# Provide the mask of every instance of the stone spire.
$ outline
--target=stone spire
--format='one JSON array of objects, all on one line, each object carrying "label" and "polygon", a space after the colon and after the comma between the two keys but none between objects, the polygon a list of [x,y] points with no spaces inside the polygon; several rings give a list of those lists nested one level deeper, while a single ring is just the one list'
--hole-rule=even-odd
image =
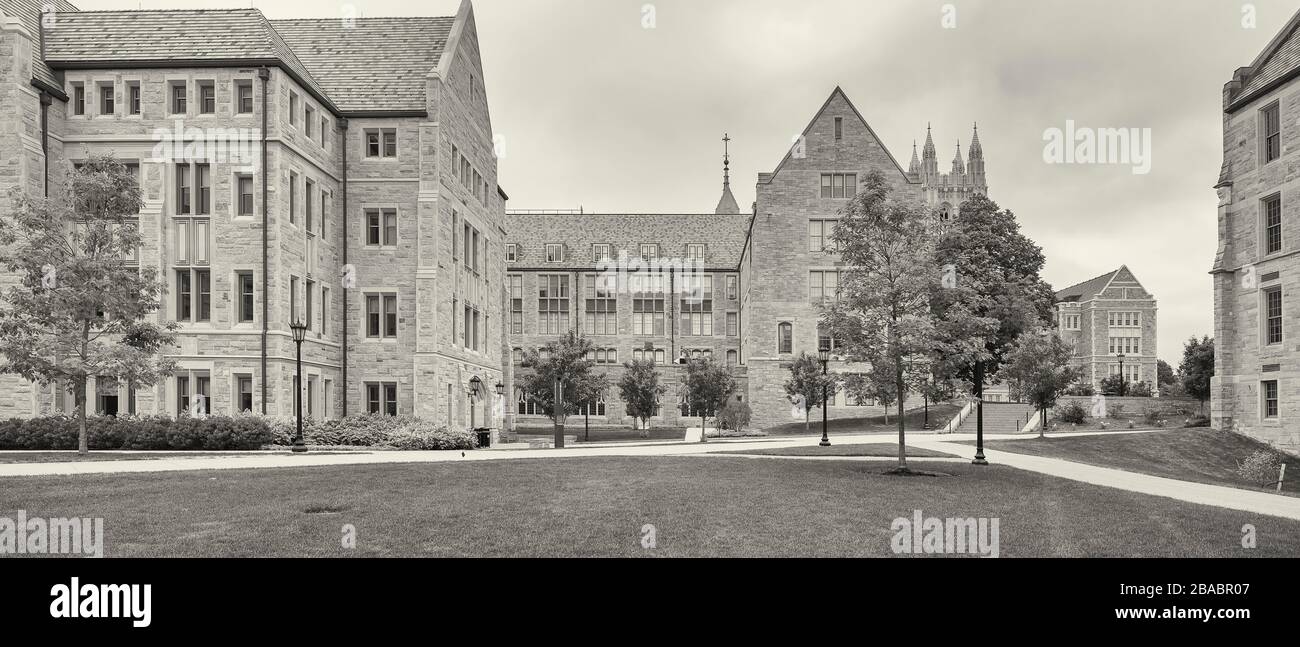
[{"label": "stone spire", "polygon": [[927,122],[927,132],[925,141],[922,150],[922,154],[921,173],[923,178],[933,179],[938,177],[938,173],[937,158],[934,144],[932,138],[930,124]]},{"label": "stone spire", "polygon": [[918,157],[916,141],[914,139],[912,155],[908,170],[909,174],[919,174],[921,169],[920,163]]},{"label": "stone spire", "polygon": [[986,191],[987,187],[987,181],[985,171],[985,163],[980,142],[978,136],[978,125],[974,124],[972,139],[969,146],[968,157],[968,170],[972,183],[977,189]]},{"label": "stone spire", "polygon": [[724,173],[723,190],[722,195],[715,209],[715,214],[739,214],[740,210],[738,204],[733,195],[730,189],[729,182],[729,143],[730,139],[728,134],[724,133],[723,141],[724,145]]},{"label": "stone spire", "polygon": [[981,145],[978,136],[978,126],[976,122],[974,125],[972,137],[969,147],[968,154],[970,160],[982,159],[983,158]]},{"label": "stone spire", "polygon": [[965,169],[960,150],[960,143],[958,139],[956,146],[956,153],[952,163],[952,175],[957,176],[965,174]]}]

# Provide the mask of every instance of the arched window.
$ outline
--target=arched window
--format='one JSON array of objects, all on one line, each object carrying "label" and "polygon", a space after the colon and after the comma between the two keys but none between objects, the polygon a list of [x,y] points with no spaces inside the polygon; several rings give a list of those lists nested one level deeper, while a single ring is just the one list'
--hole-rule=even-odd
[{"label": "arched window", "polygon": [[516,388],[517,412],[520,415],[541,415],[543,413],[534,400],[528,396],[522,388]]},{"label": "arched window", "polygon": [[726,353],[726,366],[729,368],[735,367],[737,363],[738,353],[734,350],[728,350]]},{"label": "arched window", "polygon": [[792,324],[788,322],[782,322],[778,324],[778,353],[793,353],[792,330]]},{"label": "arched window", "polygon": [[601,394],[596,402],[589,408],[588,404],[582,404],[579,411],[579,415],[598,416],[606,416],[606,406],[605,395]]},{"label": "arched window", "polygon": [[953,208],[951,204],[945,201],[940,207],[939,212],[939,220],[942,222],[947,222],[951,220],[953,215]]}]

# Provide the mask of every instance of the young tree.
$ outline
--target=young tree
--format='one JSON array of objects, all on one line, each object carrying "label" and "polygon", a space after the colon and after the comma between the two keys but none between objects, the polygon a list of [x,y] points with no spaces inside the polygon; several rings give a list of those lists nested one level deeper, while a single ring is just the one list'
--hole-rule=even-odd
[{"label": "young tree", "polygon": [[532,370],[519,378],[522,388],[554,423],[555,448],[564,447],[564,423],[567,417],[577,413],[584,402],[595,402],[608,388],[607,376],[593,370],[595,362],[587,356],[593,348],[591,340],[571,330],[555,341],[548,342],[542,353],[531,349],[525,355],[523,366]]},{"label": "young tree", "polygon": [[1165,393],[1175,385],[1178,381],[1173,368],[1168,363],[1163,360],[1157,360],[1157,376],[1156,385],[1162,394]]},{"label": "young tree", "polygon": [[1127,381],[1123,375],[1116,373],[1103,378],[1099,383],[1099,388],[1102,394],[1109,396],[1118,396],[1127,391]]},{"label": "young tree", "polygon": [[881,172],[873,171],[867,175],[861,191],[842,209],[840,221],[833,234],[834,247],[847,269],[841,274],[839,299],[824,310],[823,323],[833,329],[841,342],[841,353],[850,361],[870,361],[874,371],[892,376],[898,411],[899,461],[897,471],[906,472],[904,409],[907,391],[905,374],[910,358],[927,354],[933,349],[935,331],[928,298],[941,278],[935,262],[928,210],[918,203],[895,200],[891,195],[891,189]]},{"label": "young tree", "polygon": [[717,363],[711,358],[691,359],[686,365],[685,393],[687,408],[699,412],[701,419],[701,442],[707,442],[704,430],[706,415],[716,415],[726,401],[736,390],[737,384],[729,369]]},{"label": "young tree", "polygon": [[659,383],[659,376],[652,359],[635,359],[624,364],[625,370],[618,384],[621,398],[625,403],[627,413],[641,423],[640,435],[646,438],[649,434],[648,427],[650,419],[658,410],[660,396],[668,389]]},{"label": "young tree", "polygon": [[809,431],[810,412],[814,404],[821,407],[824,393],[829,398],[834,396],[837,390],[837,375],[828,373],[824,376],[820,359],[807,353],[803,353],[791,364],[791,376],[784,384],[786,393],[791,397],[802,396],[805,403],[804,411],[805,417],[805,433]]},{"label": "young tree", "polygon": [[29,197],[19,190],[11,192],[14,210],[0,218],[0,263],[20,280],[6,291],[0,309],[0,371],[15,373],[44,385],[56,383],[74,396],[79,427],[78,451],[88,452],[86,388],[90,377],[147,387],[174,370],[174,362],[158,353],[174,343],[175,322],[160,325],[146,319],[158,309],[161,286],[154,268],[129,266],[124,259],[142,245],[138,229],[127,220],[142,210],[140,191],[134,174],[112,156],[91,156],[83,165],[70,171],[59,195],[49,198]]},{"label": "young tree", "polygon": [[1056,405],[1057,398],[1079,378],[1082,370],[1068,366],[1073,354],[1073,348],[1058,336],[1045,328],[1040,331],[1022,334],[1006,355],[1003,375],[1018,384],[1018,392],[1040,411],[1040,438],[1046,425],[1046,410]]},{"label": "young tree", "polygon": [[1205,400],[1209,399],[1211,393],[1210,389],[1211,379],[1214,375],[1214,339],[1204,335],[1199,341],[1193,336],[1185,343],[1183,359],[1179,368],[1182,386],[1187,395],[1197,399],[1200,404],[1200,410],[1203,414]]}]

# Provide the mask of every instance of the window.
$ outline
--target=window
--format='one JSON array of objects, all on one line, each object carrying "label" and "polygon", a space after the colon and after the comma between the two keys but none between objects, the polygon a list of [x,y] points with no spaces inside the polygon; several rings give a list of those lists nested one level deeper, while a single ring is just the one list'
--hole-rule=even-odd
[{"label": "window", "polygon": [[190,399],[189,379],[187,375],[185,376],[176,376],[177,412],[178,415],[184,415],[189,413]]},{"label": "window", "polygon": [[546,250],[546,262],[553,263],[563,262],[564,258],[563,249],[563,245],[556,243],[548,243],[545,248]]},{"label": "window", "polygon": [[290,320],[290,324],[300,322],[299,309],[299,279],[296,277],[290,277]]},{"label": "window", "polygon": [[329,286],[322,286],[321,293],[321,308],[320,333],[324,336],[328,331],[328,323],[330,315],[331,304],[331,295]]},{"label": "window", "polygon": [[322,190],[320,194],[320,224],[319,233],[323,238],[326,234],[326,226],[329,215],[329,206],[333,195],[328,191]]},{"label": "window", "polygon": [[251,80],[242,80],[236,82],[236,111],[240,114],[251,114],[253,111],[253,85]]},{"label": "window", "polygon": [[540,415],[544,414],[544,410],[530,397],[526,393],[523,389],[516,389],[517,411],[518,415]]},{"label": "window", "polygon": [[309,330],[314,329],[314,304],[315,282],[311,280],[306,280],[305,285],[305,322]]},{"label": "window", "polygon": [[72,83],[73,102],[73,115],[85,115],[85,88],[83,83]]},{"label": "window", "polygon": [[539,275],[539,303],[538,334],[549,335],[562,333],[569,330],[569,277],[565,275]]},{"label": "window", "polygon": [[733,350],[727,350],[725,356],[726,368],[734,368],[737,364],[738,355],[737,351]]},{"label": "window", "polygon": [[856,174],[831,173],[821,175],[821,198],[852,198],[856,193],[857,181]]},{"label": "window", "polygon": [[242,217],[253,217],[255,206],[253,190],[253,177],[249,175],[239,175],[236,182],[237,186],[237,216]]},{"label": "window", "polygon": [[809,287],[809,299],[812,304],[821,304],[833,301],[838,299],[838,292],[839,272],[834,270],[828,271],[810,270]]},{"label": "window", "polygon": [[378,294],[366,294],[367,330],[367,337],[376,339],[391,338],[397,338],[397,299],[395,294],[376,293]]},{"label": "window", "polygon": [[367,158],[395,158],[397,149],[396,129],[390,128],[365,129],[364,133],[366,144],[365,149]]},{"label": "window", "polygon": [[464,306],[464,348],[471,350],[480,350],[480,340],[479,340],[481,316],[477,308],[469,305]]},{"label": "window", "polygon": [[778,323],[778,338],[777,342],[778,348],[778,353],[792,353],[792,325],[787,322]]},{"label": "window", "polygon": [[251,412],[253,409],[253,381],[251,376],[247,375],[235,375],[236,382],[237,404],[238,412]]},{"label": "window", "polygon": [[593,335],[617,335],[616,306],[616,294],[615,290],[617,277],[603,274],[586,275],[586,306],[585,325],[587,333]]},{"label": "window", "polygon": [[585,358],[598,364],[618,364],[617,353],[617,349],[611,348],[597,348],[587,352]]},{"label": "window", "polygon": [[322,401],[322,416],[327,419],[331,416],[330,402],[332,391],[332,380],[328,379],[323,380]]},{"label": "window", "polygon": [[1141,313],[1134,311],[1108,311],[1108,326],[1113,327],[1141,327]]},{"label": "window", "polygon": [[185,82],[182,81],[178,82],[173,82],[170,84],[171,98],[171,114],[186,114],[187,110],[187,88]]},{"label": "window", "polygon": [[1282,212],[1281,195],[1277,194],[1263,200],[1263,241],[1266,255],[1282,251]]},{"label": "window", "polygon": [[298,100],[298,96],[291,91],[289,94],[288,119],[289,125],[296,127],[297,125],[297,116],[299,111]]},{"label": "window", "polygon": [[726,336],[734,337],[738,335],[738,326],[739,314],[736,312],[727,312],[725,322],[726,330],[725,332]]},{"label": "window", "polygon": [[633,361],[649,361],[655,363],[664,363],[666,358],[666,352],[662,349],[633,349]]},{"label": "window", "polygon": [[198,82],[199,98],[199,112],[202,114],[214,114],[216,110],[215,97],[215,84],[210,81]]},{"label": "window", "polygon": [[1264,290],[1265,322],[1265,344],[1277,344],[1283,342],[1282,319],[1282,294],[1281,287],[1274,287]]},{"label": "window", "polygon": [[1279,389],[1277,380],[1270,380],[1261,382],[1262,408],[1262,418],[1277,418],[1279,415]]},{"label": "window", "polygon": [[315,120],[316,122],[315,110],[310,106],[305,106],[305,112],[304,123],[305,135],[309,138],[314,137]]},{"label": "window", "polygon": [[290,224],[296,223],[297,203],[297,195],[298,175],[294,172],[290,172],[288,183],[288,205],[289,213],[288,215]]},{"label": "window", "polygon": [[133,115],[137,115],[141,114],[141,91],[140,82],[137,81],[127,82],[128,98],[128,114]]},{"label": "window", "polygon": [[693,276],[687,275],[682,277],[683,287],[686,293],[680,301],[681,314],[680,329],[681,335],[700,336],[713,336],[713,326],[712,305],[713,301],[712,284],[712,276]]},{"label": "window", "polygon": [[314,217],[313,208],[315,188],[315,184],[312,180],[308,179],[304,181],[304,205],[305,229],[309,234],[313,233]]},{"label": "window", "polygon": [[657,258],[658,254],[658,244],[642,244],[640,247],[640,255],[643,260],[651,260]]},{"label": "window", "polygon": [[1115,355],[1116,354],[1135,355],[1141,353],[1141,337],[1109,337],[1109,354]]},{"label": "window", "polygon": [[839,220],[833,219],[814,219],[809,221],[808,230],[809,240],[808,251],[813,252],[824,252],[829,251],[827,248],[833,245],[832,233]]},{"label": "window", "polygon": [[365,386],[367,395],[367,413],[391,416],[398,416],[398,408],[396,399],[397,387],[396,383],[390,382],[367,382]]},{"label": "window", "polygon": [[196,182],[197,198],[195,205],[195,211],[196,215],[210,215],[211,199],[211,181],[210,166],[207,164],[194,164]]},{"label": "window", "polygon": [[633,299],[632,331],[634,335],[653,335],[660,336],[665,334],[665,284],[663,275],[638,273],[628,276],[629,286]]},{"label": "window", "polygon": [[705,252],[706,246],[703,244],[686,244],[686,258],[690,260],[696,260],[703,261],[705,258]]},{"label": "window", "polygon": [[611,244],[592,244],[592,257],[595,262],[609,261],[612,260],[611,248]]},{"label": "window", "polygon": [[328,118],[322,117],[320,121],[320,131],[319,142],[322,148],[328,148],[327,136],[329,131],[329,123]]},{"label": "window", "polygon": [[395,208],[374,208],[365,210],[367,221],[367,244],[374,246],[395,246],[397,242],[397,213]]},{"label": "window", "polygon": [[733,301],[738,299],[738,275],[727,275],[725,280],[726,298]]},{"label": "window", "polygon": [[236,279],[238,287],[238,304],[237,321],[242,322],[253,322],[255,318],[255,306],[254,273],[250,271],[237,272]]},{"label": "window", "polygon": [[510,330],[511,334],[523,334],[523,277],[520,275],[507,275],[507,288],[509,293],[510,303]]},{"label": "window", "polygon": [[843,121],[842,117],[834,117],[834,139],[838,141],[842,140],[843,134]]},{"label": "window", "polygon": [[188,164],[177,164],[176,169],[176,214],[191,214],[191,192],[190,177],[191,169]]},{"label": "window", "polygon": [[606,416],[606,403],[603,395],[601,395],[598,400],[592,403],[584,403],[579,406],[578,414],[586,416]]},{"label": "window", "polygon": [[840,345],[837,339],[833,337],[832,331],[828,328],[818,324],[818,351],[825,349],[833,353],[839,349]]},{"label": "window", "polygon": [[1265,163],[1273,161],[1280,157],[1280,123],[1279,103],[1275,102],[1261,111],[1263,131],[1263,155]]},{"label": "window", "polygon": [[113,83],[100,83],[97,88],[100,101],[100,114],[105,115],[113,115],[115,112],[115,88]]},{"label": "window", "polygon": [[176,317],[177,321],[192,321],[196,322],[209,321],[211,312],[211,288],[210,271],[206,269],[182,269],[176,271],[177,287]]},{"label": "window", "polygon": [[1062,315],[1063,327],[1067,330],[1080,330],[1081,315],[1077,314],[1067,314]]},{"label": "window", "polygon": [[518,248],[517,244],[512,243],[505,245],[505,258],[506,262],[511,263],[516,262],[518,255]]}]

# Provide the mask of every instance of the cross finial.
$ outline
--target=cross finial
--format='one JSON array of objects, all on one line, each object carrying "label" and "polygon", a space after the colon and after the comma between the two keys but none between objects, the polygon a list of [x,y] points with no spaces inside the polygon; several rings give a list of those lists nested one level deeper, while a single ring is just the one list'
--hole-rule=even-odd
[{"label": "cross finial", "polygon": [[724,132],[724,136],[722,140],[724,144],[724,185],[729,185],[729,140],[730,142],[729,134]]}]

